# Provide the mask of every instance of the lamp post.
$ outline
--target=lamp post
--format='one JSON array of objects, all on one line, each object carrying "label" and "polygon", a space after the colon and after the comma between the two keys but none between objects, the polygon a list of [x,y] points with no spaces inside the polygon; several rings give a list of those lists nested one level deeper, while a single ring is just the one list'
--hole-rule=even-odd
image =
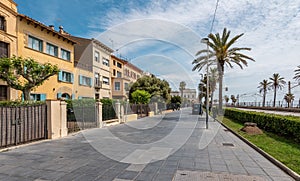
[{"label": "lamp post", "polygon": [[208,59],[209,53],[209,46],[208,48],[209,39],[207,38],[203,38],[202,40],[201,38],[201,43],[203,43],[207,45],[207,53],[206,62],[207,66],[206,69],[207,79],[206,86],[207,90],[206,91],[206,129],[208,129],[208,119],[209,117],[208,113],[209,115],[208,109],[209,111],[209,77],[208,73],[209,65],[208,66],[209,60],[208,62],[209,57]]}]

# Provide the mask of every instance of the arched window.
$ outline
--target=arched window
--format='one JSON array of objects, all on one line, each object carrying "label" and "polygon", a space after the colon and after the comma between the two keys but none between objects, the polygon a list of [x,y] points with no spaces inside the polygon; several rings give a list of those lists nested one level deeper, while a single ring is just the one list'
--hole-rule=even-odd
[{"label": "arched window", "polygon": [[5,30],[5,18],[2,16],[0,16],[0,30],[6,31]]},{"label": "arched window", "polygon": [[70,95],[66,93],[63,93],[61,96],[61,97],[66,99],[66,100],[70,99]]}]

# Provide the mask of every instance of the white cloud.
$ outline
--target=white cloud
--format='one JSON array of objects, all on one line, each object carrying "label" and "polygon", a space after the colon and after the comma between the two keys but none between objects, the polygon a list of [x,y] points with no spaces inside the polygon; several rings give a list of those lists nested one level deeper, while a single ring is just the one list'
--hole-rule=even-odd
[{"label": "white cloud", "polygon": [[[226,69],[225,80],[233,94],[243,93],[243,91],[257,91],[257,84],[264,79],[270,77],[273,73],[278,72],[284,77],[289,80],[293,77],[293,71],[299,63],[299,49],[300,43],[299,39],[300,31],[300,0],[293,1],[265,0],[252,0],[242,1],[230,0],[224,1],[220,0],[218,9],[214,26],[213,32],[220,32],[225,27],[231,30],[233,35],[245,33],[244,37],[241,37],[236,46],[244,46],[253,48],[251,52],[244,52],[255,58],[256,63],[249,63],[248,67],[241,71],[237,66],[234,70]],[[175,1],[166,1],[152,0],[147,4],[146,8],[141,9],[132,3],[128,3],[129,12],[125,13],[117,9],[113,9],[104,17],[105,21],[97,21],[101,23],[95,26],[109,27],[134,20],[149,19],[156,19],[172,21],[186,26],[192,29],[200,37],[206,36],[209,32],[216,1],[201,1],[197,0]],[[195,51],[204,47],[199,44],[199,40],[190,42],[186,40],[175,31],[168,27],[164,24],[160,24],[161,28],[159,33],[165,37],[171,37],[171,41],[179,41],[190,49]],[[134,40],[134,35],[129,27],[122,29],[123,36],[131,36]],[[151,27],[142,26],[137,28],[142,32]],[[197,78],[197,73],[191,73],[193,77]],[[188,63],[185,59],[180,61]],[[185,45],[187,41],[190,46]],[[185,70],[189,70],[188,65]],[[300,95],[296,95],[297,100]]]}]

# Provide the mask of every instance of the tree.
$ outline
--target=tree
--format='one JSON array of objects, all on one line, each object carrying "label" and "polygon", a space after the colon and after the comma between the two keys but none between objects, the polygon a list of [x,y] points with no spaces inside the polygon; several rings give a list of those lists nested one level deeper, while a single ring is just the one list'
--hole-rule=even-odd
[{"label": "tree", "polygon": [[274,96],[273,107],[275,107],[276,102],[276,98],[277,90],[279,89],[281,90],[284,86],[286,83],[283,77],[279,77],[281,76],[277,73],[275,73],[274,72],[273,77],[270,78],[271,82],[271,87],[274,91]]},{"label": "tree", "polygon": [[[219,82],[219,110],[222,110],[222,95],[223,83],[224,69],[224,65],[227,64],[231,68],[234,66],[231,64],[236,64],[243,69],[243,65],[247,67],[247,60],[255,61],[254,59],[239,52],[245,50],[249,51],[252,49],[244,47],[240,48],[236,47],[231,47],[243,34],[238,35],[229,40],[230,32],[225,27],[221,38],[219,33],[215,34],[209,33],[208,38],[212,41],[208,41],[207,44],[210,49],[204,49],[197,52],[196,56],[199,56],[191,63],[194,64],[193,71],[197,70],[199,71],[208,64],[209,65],[215,62],[217,63],[218,74]],[[205,60],[208,58],[208,61]]]},{"label": "tree", "polygon": [[150,94],[151,95],[151,99],[158,102],[169,102],[170,100],[170,94],[171,90],[167,81],[158,79],[153,75],[151,76],[144,76],[140,78],[134,83],[132,85],[129,92],[129,99],[131,103],[135,103],[133,102],[132,101],[132,97],[131,95],[134,91],[139,90],[144,90]]},{"label": "tree", "polygon": [[147,91],[143,90],[136,90],[131,94],[132,100],[132,102],[139,104],[148,104],[150,101],[151,96]]},{"label": "tree", "polygon": [[227,105],[229,101],[229,98],[226,94],[224,97],[224,99],[226,103]]},{"label": "tree", "polygon": [[211,103],[213,103],[213,96],[214,92],[216,89],[216,87],[218,79],[218,73],[217,68],[210,68],[209,73],[209,92],[211,96]]},{"label": "tree", "polygon": [[284,98],[288,104],[289,109],[291,105],[291,103],[294,99],[295,98],[293,94],[291,93],[287,93],[284,97]]},{"label": "tree", "polygon": [[295,76],[292,78],[299,82],[300,85],[300,64],[298,67],[297,65],[297,69],[293,72],[295,72]]},{"label": "tree", "polygon": [[231,100],[233,105],[235,105],[235,104],[237,100],[234,95],[231,95]]},{"label": "tree", "polygon": [[265,79],[261,82],[260,82],[258,87],[259,89],[259,93],[263,93],[263,101],[262,106],[265,107],[265,102],[267,91],[271,89],[271,82],[267,82],[269,81]]},{"label": "tree", "polygon": [[12,58],[0,58],[0,79],[6,81],[9,87],[22,91],[24,96],[24,100],[30,100],[30,93],[33,89],[33,88],[41,85],[50,77],[57,74],[59,71],[58,67],[49,63],[40,64],[31,58],[25,58],[13,56]]},{"label": "tree", "polygon": [[184,81],[181,81],[179,85],[179,89],[181,93],[181,97],[183,100],[183,91],[185,90],[186,84]]}]

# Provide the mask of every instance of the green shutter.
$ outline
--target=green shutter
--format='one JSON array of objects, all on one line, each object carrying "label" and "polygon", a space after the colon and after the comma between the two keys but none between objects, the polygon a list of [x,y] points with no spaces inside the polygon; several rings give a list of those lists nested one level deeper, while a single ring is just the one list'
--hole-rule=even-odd
[{"label": "green shutter", "polygon": [[71,83],[75,82],[74,81],[74,75],[75,74],[71,73]]},{"label": "green shutter", "polygon": [[79,85],[82,85],[82,77],[83,76],[79,75]]},{"label": "green shutter", "polygon": [[46,99],[46,94],[40,94],[40,99],[41,101],[45,101]]},{"label": "green shutter", "polygon": [[64,81],[62,80],[63,78],[63,72],[61,70],[58,75],[58,80],[60,81]]}]

